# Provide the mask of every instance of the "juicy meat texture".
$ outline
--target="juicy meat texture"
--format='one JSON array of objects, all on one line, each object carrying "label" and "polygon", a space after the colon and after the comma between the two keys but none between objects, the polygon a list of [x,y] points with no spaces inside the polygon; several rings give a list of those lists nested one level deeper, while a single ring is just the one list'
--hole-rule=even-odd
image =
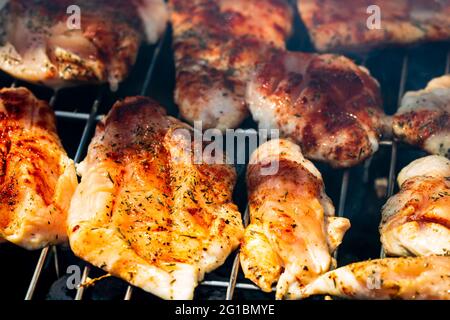
[{"label": "juicy meat texture", "polygon": [[[450,0],[348,0],[344,1],[338,0],[298,0],[298,7],[301,17],[307,28],[312,41],[317,50],[324,52],[337,51],[367,51],[373,48],[388,45],[404,45],[427,41],[441,41],[450,39]],[[368,28],[368,19],[371,24],[374,11],[368,12],[368,7],[376,4],[380,8],[381,20],[380,29]]]},{"label": "juicy meat texture", "polygon": [[291,32],[293,15],[290,5],[284,0],[170,0],[174,38],[175,65],[177,73],[175,95],[175,100],[183,117],[190,122],[202,121],[204,128],[218,128],[222,130],[238,127],[248,114],[245,99],[245,91],[246,83],[257,62],[264,56],[264,52],[285,47],[285,41]]},{"label": "juicy meat texture", "polygon": [[450,300],[450,256],[430,256],[425,257],[388,258],[355,263],[326,273],[301,290],[300,295],[303,299],[313,295],[330,295],[338,297],[354,299],[370,299],[385,300],[392,299],[415,300]]},{"label": "juicy meat texture", "polygon": [[335,167],[350,167],[362,162],[378,150],[379,140],[385,128],[384,114],[381,108],[382,102],[378,83],[365,68],[358,66],[346,57],[326,54],[322,55],[293,52],[277,52],[267,59],[265,63],[260,65],[248,85],[246,97],[253,117],[261,129],[279,129],[282,137],[290,138],[300,145],[305,157],[326,162]]},{"label": "juicy meat texture", "polygon": [[399,177],[400,192],[389,199],[383,209],[383,217],[380,227],[381,239],[385,251],[387,255],[404,256],[413,255],[417,256],[438,255],[450,255],[450,160],[439,156],[430,156],[414,161],[401,171]]},{"label": "juicy meat texture", "polygon": [[393,118],[393,133],[398,139],[410,144],[417,146],[432,154],[437,154],[450,158],[450,74],[431,80],[425,89],[406,93],[397,114]]},{"label": "juicy meat texture", "polygon": [[106,118],[98,124],[95,136],[89,147],[87,156],[77,169],[82,178],[73,198],[69,213],[69,238],[72,249],[76,255],[104,270],[164,299],[192,299],[195,287],[204,275],[222,264],[230,253],[238,246],[243,235],[241,216],[237,208],[232,202],[232,193],[236,178],[235,170],[230,166],[223,164],[213,164],[206,158],[199,164],[193,162],[192,155],[195,146],[191,146],[192,129],[177,119],[166,116],[164,109],[152,100],[142,97],[132,97],[116,103]]},{"label": "juicy meat texture", "polygon": [[163,0],[133,0],[129,1],[115,0],[110,1],[100,0],[80,0],[75,3],[81,9],[80,29],[68,27],[72,15],[65,13],[74,2],[69,0],[38,1],[11,0],[0,13],[0,69],[17,78],[27,81],[46,85],[57,89],[63,87],[86,82],[101,83],[108,82],[114,91],[120,82],[127,76],[136,59],[141,41],[155,42],[164,30],[168,17],[168,13]]},{"label": "juicy meat texture", "polygon": [[78,183],[73,162],[68,157],[61,144],[56,132],[54,113],[46,102],[36,99],[31,92],[24,88],[0,89],[0,239],[4,239],[30,250],[42,248],[50,244],[57,244],[67,240],[66,224],[67,214],[72,195]]},{"label": "juicy meat texture", "polygon": [[[294,299],[301,288],[330,269],[333,263],[331,254],[341,242],[345,233],[350,226],[349,221],[344,218],[334,217],[334,205],[325,193],[321,175],[311,162],[304,158],[299,147],[288,140],[272,140],[259,147],[252,156],[247,175],[249,198],[250,225],[246,229],[241,249],[240,259],[245,275],[263,290],[270,293],[273,283],[278,282],[276,295],[277,299],[287,298]],[[271,167],[274,171],[268,172]]]}]

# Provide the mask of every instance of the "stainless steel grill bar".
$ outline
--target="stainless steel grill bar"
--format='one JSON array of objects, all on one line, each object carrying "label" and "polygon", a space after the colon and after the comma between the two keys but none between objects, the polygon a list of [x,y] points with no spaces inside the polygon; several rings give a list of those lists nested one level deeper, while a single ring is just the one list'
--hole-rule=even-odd
[{"label": "stainless steel grill bar", "polygon": [[[343,217],[344,215],[345,206],[347,197],[349,183],[350,177],[350,169],[346,169],[343,173],[342,177],[340,198],[339,201],[339,205],[337,214],[339,217]],[[339,249],[337,248],[334,253],[334,258],[336,262],[338,261]]]},{"label": "stainless steel grill bar", "polygon": [[[395,173],[397,158],[398,147],[397,143],[394,138],[391,143],[392,149],[391,154],[389,175],[388,182],[387,199],[391,197],[394,193],[394,189],[396,181],[395,177]],[[400,106],[402,98],[405,92],[406,81],[408,74],[408,56],[406,55],[403,61],[401,79],[397,104],[397,108]],[[445,74],[448,74],[450,71],[450,50],[448,50],[446,57]],[[383,258],[386,256],[383,246],[381,249],[380,257]]]},{"label": "stainless steel grill bar", "polygon": [[[229,281],[204,281],[199,285],[209,287],[213,287],[228,288],[229,284]],[[260,288],[256,286],[251,284],[241,283],[236,283],[235,288],[249,290],[253,290],[257,291],[261,289]],[[273,291],[275,290],[274,288]]]},{"label": "stainless steel grill bar", "polygon": [[127,288],[126,293],[124,299],[126,301],[127,301],[131,300],[133,291],[133,288],[130,284]]},{"label": "stainless steel grill bar", "polygon": [[50,248],[51,247],[46,247],[42,249],[42,250],[36,266],[30,283],[24,300],[31,300],[33,296],[34,292],[42,270],[44,264],[48,255]]},{"label": "stainless steel grill bar", "polygon": [[[230,276],[227,287],[226,298],[226,300],[232,300],[233,298],[234,293],[235,289],[237,286],[237,279],[239,271],[240,263],[240,255],[239,250],[236,254],[231,271]],[[244,214],[244,227],[248,226],[249,222],[249,210],[248,205]]]},{"label": "stainless steel grill bar", "polygon": [[447,53],[445,72],[445,74],[449,74],[450,72],[450,48]]},{"label": "stainless steel grill bar", "polygon": [[[350,176],[350,169],[345,169],[342,176],[342,180],[341,184],[340,191],[339,205],[337,213],[338,217],[344,217],[345,206],[346,204],[349,184]],[[333,256],[337,265],[339,253],[339,247],[334,251]],[[367,66],[367,61],[368,57],[366,56],[362,59],[361,65],[363,66]],[[371,159],[370,159],[365,162],[364,166],[366,168],[370,165],[371,161]]]},{"label": "stainless steel grill bar", "polygon": [[[398,148],[397,141],[393,138],[391,145],[391,155],[389,168],[389,172],[387,192],[387,199],[393,195],[396,181],[396,174],[397,154]],[[401,75],[398,94],[397,99],[397,104],[395,107],[397,110],[400,105],[405,92],[406,82],[408,74],[408,66],[409,58],[407,54],[403,58],[402,66]],[[383,258],[385,257],[385,252],[383,247],[381,247],[380,257]]]},{"label": "stainless steel grill bar", "polygon": [[[95,118],[99,104],[103,95],[103,89],[101,89],[96,99],[93,104],[91,111],[90,117],[87,122],[85,126],[79,146],[74,160],[77,164],[79,162],[81,153],[82,153],[86,144],[90,130],[95,123]],[[51,248],[47,247],[42,250],[38,261],[25,297],[25,300],[31,300],[33,296],[40,276],[42,272],[42,269],[47,258],[50,249]],[[59,264],[57,258],[57,250],[54,246],[53,249],[55,260],[55,267],[58,278],[59,276]],[[54,107],[57,97],[58,93],[56,90],[49,102],[50,106]]]},{"label": "stainless steel grill bar", "polygon": [[[80,113],[64,111],[55,111],[55,115],[59,118],[74,120],[78,120],[85,121],[89,120],[90,116],[90,114],[86,113]],[[95,118],[96,121],[100,121],[104,116],[105,115],[97,115]]]},{"label": "stainless steel grill bar", "polygon": [[60,268],[58,254],[58,250],[57,246],[53,246],[52,249],[52,254],[53,252],[55,266],[56,278],[59,278],[60,276]]},{"label": "stainless steel grill bar", "polygon": [[[387,197],[391,197],[393,195],[395,184],[395,173],[397,157],[397,142],[393,138],[392,145],[392,150],[391,154],[389,174],[388,183],[388,188]],[[398,95],[396,109],[400,106],[405,90],[406,82],[408,74],[408,64],[409,60],[408,55],[405,55],[403,59],[401,74],[401,78],[400,82]]]},{"label": "stainless steel grill bar", "polygon": [[74,299],[75,300],[77,301],[82,300],[84,292],[85,287],[82,285],[87,282],[86,281],[88,277],[90,270],[90,266],[88,265],[87,264],[83,270],[83,272],[79,286],[77,289],[76,295]]}]

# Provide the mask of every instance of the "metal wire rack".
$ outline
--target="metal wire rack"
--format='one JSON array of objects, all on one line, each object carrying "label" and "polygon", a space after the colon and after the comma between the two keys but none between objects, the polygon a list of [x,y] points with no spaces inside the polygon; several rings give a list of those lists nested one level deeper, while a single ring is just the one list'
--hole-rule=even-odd
[{"label": "metal wire rack", "polygon": [[[90,112],[83,113],[60,110],[55,111],[57,119],[68,119],[80,122],[84,126],[74,159],[76,163],[80,162],[90,140],[91,134],[97,122],[102,116],[99,112],[99,107],[102,103],[107,91],[106,87],[99,87],[96,97],[91,103]],[[228,280],[205,280],[199,286],[226,289],[224,298],[230,300],[234,298],[237,289],[259,291],[258,287],[240,279],[239,253],[235,253],[230,259],[232,259],[231,266],[228,270]],[[32,300],[44,268],[52,258],[56,273],[56,278],[60,278],[60,265],[58,259],[58,250],[56,246],[43,248],[38,258],[28,287],[26,291],[25,300]],[[166,35],[157,45],[146,70],[145,79],[140,90],[140,95],[146,95],[151,82],[159,76],[154,73],[161,55],[165,55],[164,48],[170,45],[170,35]],[[386,140],[381,142],[381,148],[388,148],[389,160],[386,197],[392,196],[395,189],[395,181],[397,166],[399,143],[394,140]],[[338,197],[338,207],[337,214],[342,217],[346,211],[349,189],[351,182],[352,169],[340,171],[340,179]],[[402,58],[399,83],[395,101],[391,107],[391,113],[396,110],[407,87],[410,62],[409,51],[405,50]],[[366,180],[374,160],[369,158],[362,167],[363,172],[362,177]],[[123,295],[123,300],[129,300],[133,298],[134,289],[129,285]],[[58,106],[59,91],[55,91],[49,100],[50,106]],[[81,283],[86,282],[91,272],[91,268],[88,264],[83,270]],[[85,287],[81,286],[76,290],[75,300],[82,300],[85,292]],[[445,67],[445,73],[450,73],[450,52],[447,47]],[[247,224],[249,219],[248,208],[244,214],[244,223]],[[368,60],[364,59],[360,62],[366,65]],[[384,252],[381,248],[380,256],[384,257]],[[338,260],[339,256],[337,252],[334,257]],[[13,82],[11,86],[16,86],[18,82]]]}]

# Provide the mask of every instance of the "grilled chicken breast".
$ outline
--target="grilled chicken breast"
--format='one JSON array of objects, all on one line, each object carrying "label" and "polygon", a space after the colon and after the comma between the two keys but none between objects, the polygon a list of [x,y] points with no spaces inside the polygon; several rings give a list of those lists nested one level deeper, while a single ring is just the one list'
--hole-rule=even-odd
[{"label": "grilled chicken breast", "polygon": [[365,68],[357,66],[350,60],[342,56],[289,52],[277,52],[267,59],[265,63],[261,64],[248,85],[246,97],[254,120],[259,123],[259,128],[270,129],[279,129],[281,136],[290,138],[300,145],[306,158],[327,162],[334,167],[349,167],[360,163],[377,151],[379,140],[385,127],[384,116],[381,108],[382,102],[378,83]]},{"label": "grilled chicken breast", "polygon": [[450,300],[450,256],[429,256],[427,257],[387,258],[351,264],[326,273],[301,290],[300,296],[304,298],[314,295],[330,295],[347,298],[384,300],[389,299],[422,300]]},{"label": "grilled chicken breast", "polygon": [[[298,0],[298,8],[302,19],[317,50],[325,52],[336,51],[366,51],[372,48],[387,45],[402,45],[426,41],[440,41],[450,39],[450,0],[398,0],[394,1],[388,0],[348,0],[344,1],[336,0]],[[374,11],[373,5],[378,6],[380,12]],[[380,24],[373,23],[378,16],[380,20]]]},{"label": "grilled chicken breast", "polygon": [[177,74],[175,96],[175,100],[179,107],[181,115],[190,122],[202,121],[203,128],[215,128],[224,129],[237,127],[248,115],[245,99],[246,81],[264,52],[277,48],[284,48],[286,39],[291,33],[293,13],[286,0],[170,0],[174,38],[175,61]]},{"label": "grilled chicken breast", "polygon": [[381,238],[386,254],[390,255],[403,256],[413,255],[422,256],[437,254],[438,255],[450,255],[450,160],[439,156],[429,156],[413,162],[401,171],[398,180],[401,189],[399,193],[390,198],[383,209],[383,218],[380,227]]},{"label": "grilled chicken breast", "polygon": [[[72,85],[82,82],[91,82],[98,83],[109,82],[112,89],[116,89],[119,83],[126,77],[135,61],[140,43],[145,40],[153,44],[164,30],[168,16],[163,0],[133,0],[129,1],[115,0],[110,1],[98,0],[68,0],[38,1],[10,0],[2,11],[0,23],[0,55],[0,69],[19,79],[56,88]],[[69,7],[76,5],[80,8],[81,21],[79,28],[73,27]]]},{"label": "grilled chicken breast", "polygon": [[[293,299],[302,287],[330,269],[332,262],[331,253],[337,248],[350,224],[347,219],[335,217],[333,204],[325,193],[321,175],[311,162],[304,158],[299,147],[288,140],[272,140],[259,147],[252,156],[247,175],[249,198],[249,208],[251,224],[247,227],[241,249],[240,259],[245,276],[251,280],[265,291],[270,292],[273,283],[278,282],[276,295],[278,299],[286,298]],[[271,165],[275,171],[269,174],[264,173]]]},{"label": "grilled chicken breast", "polygon": [[99,123],[95,136],[89,147],[87,158],[77,167],[82,179],[72,201],[69,214],[69,236],[71,247],[75,254],[100,268],[164,299],[191,299],[195,287],[205,274],[222,264],[230,253],[238,246],[243,235],[241,216],[231,199],[236,176],[234,169],[226,164],[210,164],[208,157],[198,164],[193,162],[190,134],[191,128],[177,120],[166,116],[164,109],[152,100],[142,97],[131,97],[115,104],[107,117]]},{"label": "grilled chicken breast", "polygon": [[0,233],[0,237],[30,250],[44,247],[50,244],[56,244],[67,240],[66,225],[67,214],[72,195],[77,185],[77,179],[73,162],[68,157],[61,144],[56,132],[55,120],[53,112],[46,102],[36,99],[31,92],[24,88],[0,89]]},{"label": "grilled chicken breast", "polygon": [[441,155],[450,158],[450,74],[431,80],[425,89],[413,92],[406,93],[403,99],[400,107],[393,119],[393,133],[399,139],[405,142],[422,148],[429,153]]}]

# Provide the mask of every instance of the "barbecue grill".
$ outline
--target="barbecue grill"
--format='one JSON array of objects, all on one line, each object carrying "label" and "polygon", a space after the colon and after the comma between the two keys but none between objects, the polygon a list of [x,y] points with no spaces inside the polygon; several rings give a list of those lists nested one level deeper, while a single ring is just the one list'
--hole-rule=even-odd
[{"label": "barbecue grill", "polygon": [[[137,63],[129,77],[114,94],[105,86],[87,86],[64,89],[57,92],[18,81],[0,73],[0,86],[26,86],[40,98],[49,101],[56,113],[59,133],[64,146],[70,156],[78,163],[83,159],[97,122],[109,109],[115,100],[133,95],[146,95],[154,98],[167,107],[169,115],[178,116],[178,111],[173,101],[174,73],[171,45],[171,32],[170,27],[157,45],[141,47]],[[339,216],[345,216],[351,220],[352,226],[335,256],[339,266],[384,255],[379,240],[378,226],[381,216],[381,208],[387,198],[393,194],[396,188],[396,176],[399,170],[413,160],[426,154],[416,149],[387,139],[381,142],[380,150],[362,165],[347,170],[336,170],[316,162],[324,177],[327,192],[333,200]],[[71,281],[76,273],[66,273],[69,266],[79,267],[82,283],[89,279],[101,277],[104,272],[75,257],[67,245],[47,247],[37,252],[30,252],[7,243],[0,245],[0,273],[3,277],[0,294],[9,299],[76,299],[110,300],[154,299],[153,296],[112,277],[101,279],[93,285],[69,289],[66,284]],[[381,85],[386,114],[394,114],[405,91],[423,88],[429,80],[450,71],[450,46],[445,43],[434,43],[405,48],[390,48],[379,50],[363,56],[353,55],[352,59],[368,68]],[[239,265],[238,253],[233,253],[222,267],[208,275],[196,290],[196,299],[274,299],[274,294],[264,293],[244,278]],[[295,51],[313,51],[305,29],[297,16],[295,23],[295,32],[287,47]],[[235,199],[245,220],[249,220],[246,206],[245,164],[237,167],[239,177],[235,192]],[[243,124],[242,129],[256,128],[256,124],[250,119]]]}]

